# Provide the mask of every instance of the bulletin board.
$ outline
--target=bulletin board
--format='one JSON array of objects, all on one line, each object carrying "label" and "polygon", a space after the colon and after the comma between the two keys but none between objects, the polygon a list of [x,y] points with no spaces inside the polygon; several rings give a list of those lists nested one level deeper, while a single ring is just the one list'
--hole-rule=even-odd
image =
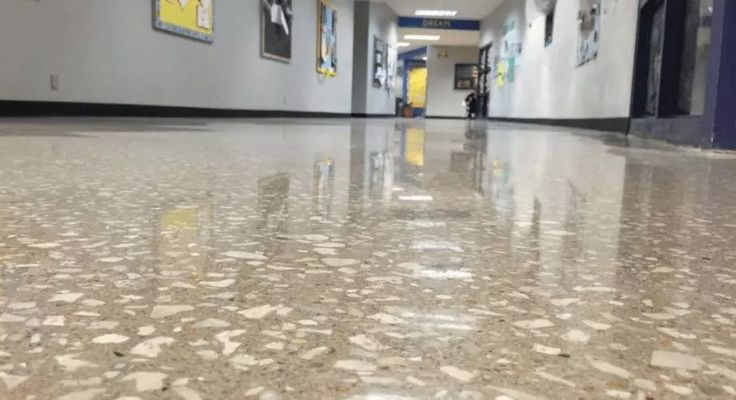
[{"label": "bulletin board", "polygon": [[214,0],[154,0],[154,27],[159,30],[193,39],[211,43],[214,39]]},{"label": "bulletin board", "polygon": [[318,47],[317,52],[317,72],[327,77],[333,77],[337,75],[337,12],[329,0],[318,0],[318,38],[317,43]]}]

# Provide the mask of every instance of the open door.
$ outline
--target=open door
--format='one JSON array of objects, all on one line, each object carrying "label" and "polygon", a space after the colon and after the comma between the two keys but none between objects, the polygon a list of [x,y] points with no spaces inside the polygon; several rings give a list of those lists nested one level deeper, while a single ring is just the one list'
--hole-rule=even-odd
[{"label": "open door", "polygon": [[491,73],[490,52],[493,44],[489,44],[483,47],[479,51],[478,74],[477,87],[476,89],[478,101],[478,116],[482,119],[487,119],[489,115],[490,89],[489,78]]}]

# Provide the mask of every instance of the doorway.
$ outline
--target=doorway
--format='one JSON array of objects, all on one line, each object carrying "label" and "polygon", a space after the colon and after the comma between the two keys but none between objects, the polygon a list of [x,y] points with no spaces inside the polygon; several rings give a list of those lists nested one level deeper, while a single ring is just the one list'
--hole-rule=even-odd
[{"label": "doorway", "polygon": [[492,43],[482,47],[479,51],[478,75],[476,92],[477,90],[478,104],[478,112],[479,118],[486,119],[489,117],[490,91],[489,77],[491,73],[490,52],[492,47]]},{"label": "doorway", "polygon": [[710,51],[710,35],[713,4],[713,0],[644,0],[640,9],[639,28],[637,43],[634,86],[632,102],[632,118],[669,118],[690,116],[699,117],[704,113],[705,89],[707,82],[708,58]]}]

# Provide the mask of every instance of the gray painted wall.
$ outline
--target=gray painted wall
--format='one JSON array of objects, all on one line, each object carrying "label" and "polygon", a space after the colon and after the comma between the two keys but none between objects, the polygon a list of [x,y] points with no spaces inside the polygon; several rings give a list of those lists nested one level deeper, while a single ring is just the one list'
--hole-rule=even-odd
[{"label": "gray painted wall", "polygon": [[352,106],[353,113],[360,114],[394,114],[396,93],[400,93],[400,88],[396,88],[392,91],[387,91],[384,87],[378,88],[373,86],[374,38],[377,37],[388,43],[395,45],[398,41],[398,17],[390,7],[383,3],[377,3],[358,0],[355,4],[355,34],[353,74],[354,78]]},{"label": "gray painted wall", "polygon": [[[426,116],[431,117],[465,117],[465,109],[461,104],[465,98],[473,90],[454,90],[454,83],[455,65],[461,63],[477,63],[479,50],[477,47],[433,47],[428,48],[427,61],[428,74],[427,85],[427,105]],[[446,52],[447,57],[438,58],[438,54]]]},{"label": "gray painted wall", "polygon": [[[215,42],[211,45],[155,31],[152,27],[152,0],[4,0],[0,23],[0,100],[62,101],[184,106],[215,108],[283,110],[351,113],[354,0],[332,0],[338,11],[338,76],[332,79],[321,78],[316,72],[317,0],[294,0],[293,5],[295,14],[292,62],[287,64],[260,58],[260,0],[216,0]],[[60,75],[60,92],[50,91],[49,76],[52,72]]]},{"label": "gray painted wall", "polygon": [[545,18],[536,9],[534,0],[508,0],[482,22],[481,45],[494,42],[494,55],[502,42],[503,26],[508,21],[516,19],[523,46],[515,81],[500,88],[494,84],[491,90],[490,113],[491,117],[538,118],[608,118],[629,116],[632,86],[638,11],[638,2],[626,0],[603,0],[603,10],[599,53],[597,59],[580,67],[576,67],[576,50],[578,38],[578,22],[579,1],[561,0],[557,2],[555,20],[554,41],[550,47],[544,48],[544,36]]}]

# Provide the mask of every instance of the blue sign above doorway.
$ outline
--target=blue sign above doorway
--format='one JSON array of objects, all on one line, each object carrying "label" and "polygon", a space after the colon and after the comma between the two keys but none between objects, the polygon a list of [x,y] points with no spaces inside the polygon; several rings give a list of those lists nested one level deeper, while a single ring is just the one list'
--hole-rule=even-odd
[{"label": "blue sign above doorway", "polygon": [[399,28],[412,28],[435,29],[455,30],[478,31],[480,30],[480,21],[472,20],[453,20],[449,19],[427,18],[405,17],[399,17]]}]

